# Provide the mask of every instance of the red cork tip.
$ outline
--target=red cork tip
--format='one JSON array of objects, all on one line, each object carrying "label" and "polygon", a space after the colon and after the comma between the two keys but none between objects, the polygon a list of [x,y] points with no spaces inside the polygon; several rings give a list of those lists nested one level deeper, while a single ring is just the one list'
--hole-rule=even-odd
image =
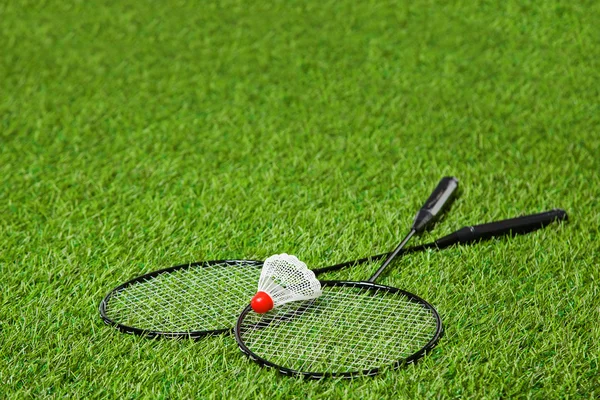
[{"label": "red cork tip", "polygon": [[257,313],[263,314],[271,310],[274,306],[272,298],[265,292],[259,290],[252,299],[250,304],[253,310]]}]

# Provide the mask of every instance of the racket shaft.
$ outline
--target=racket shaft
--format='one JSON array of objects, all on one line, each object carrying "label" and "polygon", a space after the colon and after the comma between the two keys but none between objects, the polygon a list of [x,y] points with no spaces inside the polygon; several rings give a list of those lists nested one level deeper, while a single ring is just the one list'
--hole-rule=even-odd
[{"label": "racket shaft", "polygon": [[[404,254],[423,251],[429,249],[442,249],[457,244],[469,244],[480,241],[503,236],[525,234],[542,228],[555,221],[560,221],[568,219],[568,215],[564,210],[558,209],[545,212],[472,226],[462,228],[433,242],[423,244],[402,249],[399,254]],[[376,261],[389,257],[392,253],[384,253],[313,270],[317,274],[342,269],[346,267],[371,261]]]}]

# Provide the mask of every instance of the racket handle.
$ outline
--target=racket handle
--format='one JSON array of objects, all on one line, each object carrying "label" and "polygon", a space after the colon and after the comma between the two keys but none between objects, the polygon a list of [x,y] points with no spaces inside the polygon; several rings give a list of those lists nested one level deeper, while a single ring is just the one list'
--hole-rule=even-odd
[{"label": "racket handle", "polygon": [[559,209],[553,209],[553,210],[541,213],[473,226],[465,227],[435,241],[438,248],[443,248],[455,244],[464,244],[499,236],[523,234],[537,230],[555,221],[560,221],[568,219],[566,211]]},{"label": "racket handle", "polygon": [[431,222],[437,217],[440,212],[449,202],[458,186],[458,180],[453,177],[443,177],[437,186],[423,206],[417,213],[414,220],[412,228],[417,233],[422,232],[427,226]]}]

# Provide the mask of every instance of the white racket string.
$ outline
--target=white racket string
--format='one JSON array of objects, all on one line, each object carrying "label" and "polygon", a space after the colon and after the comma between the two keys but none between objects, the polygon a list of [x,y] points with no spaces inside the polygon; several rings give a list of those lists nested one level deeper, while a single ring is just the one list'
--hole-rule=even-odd
[{"label": "white racket string", "polygon": [[325,286],[321,297],[312,301],[287,304],[264,315],[251,312],[247,314],[239,333],[244,343],[252,353],[276,365],[296,371],[322,373],[337,373],[363,371],[388,365],[411,356],[429,343],[438,329],[436,315],[422,304],[411,300],[400,292],[345,286]]},{"label": "white racket string", "polygon": [[112,294],[106,305],[106,315],[114,322],[144,330],[163,332],[182,332],[205,331],[221,329],[225,326],[232,326],[240,311],[254,292],[256,283],[260,275],[260,269],[241,262],[237,263],[229,261],[204,267],[193,267],[162,273],[157,276],[134,283]]}]

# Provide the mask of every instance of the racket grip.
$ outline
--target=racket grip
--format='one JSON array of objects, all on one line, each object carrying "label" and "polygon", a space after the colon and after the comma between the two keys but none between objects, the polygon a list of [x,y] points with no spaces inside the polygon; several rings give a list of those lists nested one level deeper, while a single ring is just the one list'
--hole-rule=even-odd
[{"label": "racket grip", "polygon": [[443,177],[437,186],[423,206],[417,213],[414,220],[412,228],[415,232],[421,232],[425,229],[427,225],[435,219],[443,208],[449,203],[458,186],[458,180],[453,177]]},{"label": "racket grip", "polygon": [[435,241],[438,248],[447,247],[456,243],[464,244],[499,236],[523,234],[537,230],[555,221],[560,221],[568,219],[566,211],[559,209],[553,209],[553,210],[537,214],[530,215],[494,222],[473,226],[465,227]]}]

